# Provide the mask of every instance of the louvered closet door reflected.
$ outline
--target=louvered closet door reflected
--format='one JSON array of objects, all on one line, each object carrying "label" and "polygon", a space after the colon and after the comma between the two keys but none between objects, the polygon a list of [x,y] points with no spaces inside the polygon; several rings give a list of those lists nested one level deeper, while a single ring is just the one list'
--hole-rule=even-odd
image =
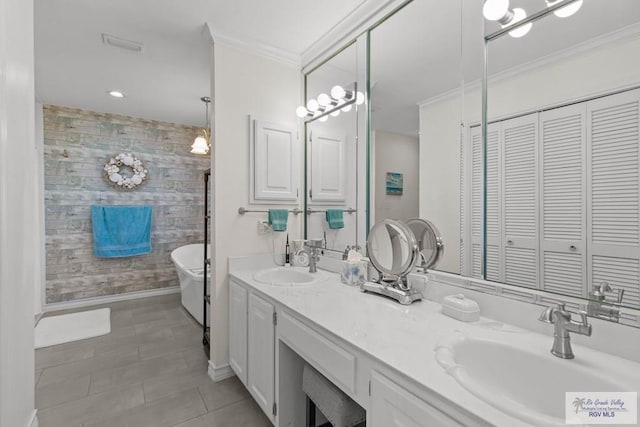
[{"label": "louvered closet door reflected", "polygon": [[483,190],[484,185],[483,172],[483,156],[481,126],[471,128],[470,140],[471,146],[471,210],[470,214],[471,242],[470,254],[471,266],[471,276],[475,278],[482,278],[482,240]]},{"label": "louvered closet door reflected", "polygon": [[502,192],[501,177],[500,123],[488,124],[487,130],[486,165],[487,169],[486,174],[486,201],[487,205],[486,214],[486,274],[485,276],[486,280],[504,282],[504,273],[501,262],[502,252],[502,234],[500,228],[502,219],[501,210],[501,196]]},{"label": "louvered closet door reflected", "polygon": [[548,291],[575,296],[586,296],[584,291],[586,280],[586,188],[586,173],[585,169],[586,147],[586,104],[578,104],[546,111],[540,114],[540,164],[541,178],[540,182],[542,209],[541,222],[542,239],[541,275],[543,288]]},{"label": "louvered closet door reflected", "polygon": [[502,230],[504,269],[504,283],[533,288],[538,287],[538,252],[539,244],[537,190],[537,146],[538,114],[534,114],[503,121],[501,130],[503,171],[502,182],[503,205]]},{"label": "louvered closet door reflected", "polygon": [[608,281],[616,288],[625,288],[624,304],[640,305],[639,291],[640,275],[640,227],[639,223],[640,197],[639,173],[640,161],[639,138],[640,132],[639,104],[640,92],[635,90],[587,102],[587,146],[588,162],[590,171],[587,178],[589,201],[587,222],[590,230],[587,249],[590,262],[590,287],[603,281]]}]

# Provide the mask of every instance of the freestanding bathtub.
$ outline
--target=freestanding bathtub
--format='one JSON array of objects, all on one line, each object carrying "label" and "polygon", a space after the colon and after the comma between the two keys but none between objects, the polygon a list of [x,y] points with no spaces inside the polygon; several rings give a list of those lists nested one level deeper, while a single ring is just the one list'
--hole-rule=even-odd
[{"label": "freestanding bathtub", "polygon": [[[203,288],[204,284],[203,279],[203,268],[204,244],[189,244],[175,249],[171,253],[171,258],[176,268],[180,284],[182,305],[201,325],[203,321]],[[207,254],[210,255],[210,244],[207,247]]]}]

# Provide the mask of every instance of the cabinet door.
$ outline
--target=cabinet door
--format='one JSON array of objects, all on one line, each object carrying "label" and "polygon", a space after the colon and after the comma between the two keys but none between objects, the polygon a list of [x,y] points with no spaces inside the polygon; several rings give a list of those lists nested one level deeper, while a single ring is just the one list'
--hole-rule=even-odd
[{"label": "cabinet door", "polygon": [[298,198],[299,178],[299,144],[295,127],[261,120],[254,120],[253,127],[254,134],[252,151],[254,155],[253,162],[253,171],[252,194],[255,202],[284,202],[288,203],[297,202]]},{"label": "cabinet door", "polygon": [[538,130],[538,115],[535,113],[502,122],[501,136],[502,142],[502,193],[503,197],[502,222],[502,233],[504,277],[504,283],[533,288],[538,288],[538,259],[539,255],[538,210],[537,136]]},{"label": "cabinet door", "polygon": [[589,173],[587,185],[588,199],[588,257],[590,266],[589,279],[591,286],[607,280],[615,288],[625,290],[624,303],[636,305],[640,302],[640,178],[638,172],[640,165],[640,91],[636,90],[589,101],[587,107],[587,154]]},{"label": "cabinet door", "polygon": [[310,196],[311,202],[336,203],[344,203],[346,199],[346,164],[345,160],[346,154],[345,136],[340,134],[326,133],[319,133],[315,132],[310,137],[311,169],[310,177],[311,183],[311,192]]},{"label": "cabinet door", "polygon": [[229,296],[229,364],[243,384],[247,385],[247,303],[247,290],[242,287],[233,281],[230,281]]},{"label": "cabinet door", "polygon": [[460,424],[439,410],[420,399],[379,373],[372,371],[371,388],[371,404],[370,413],[371,427],[437,427],[460,426]]},{"label": "cabinet door", "polygon": [[586,103],[580,103],[540,113],[540,156],[541,228],[541,275],[543,288],[550,291],[579,297],[585,296],[584,287],[586,280],[586,184],[585,157],[586,153],[585,128]]},{"label": "cabinet door", "polygon": [[249,294],[248,315],[248,389],[258,404],[269,418],[273,421],[274,388],[275,356],[274,352],[275,348],[274,340],[275,334],[273,320],[274,306],[254,294]]}]

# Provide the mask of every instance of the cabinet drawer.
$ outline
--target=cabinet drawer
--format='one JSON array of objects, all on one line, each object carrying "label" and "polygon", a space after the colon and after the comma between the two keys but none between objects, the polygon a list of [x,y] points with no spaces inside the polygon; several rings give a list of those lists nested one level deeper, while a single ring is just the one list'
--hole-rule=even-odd
[{"label": "cabinet drawer", "polygon": [[356,357],[286,313],[281,312],[277,327],[279,337],[306,360],[311,363],[337,385],[347,391],[355,393],[355,371]]}]

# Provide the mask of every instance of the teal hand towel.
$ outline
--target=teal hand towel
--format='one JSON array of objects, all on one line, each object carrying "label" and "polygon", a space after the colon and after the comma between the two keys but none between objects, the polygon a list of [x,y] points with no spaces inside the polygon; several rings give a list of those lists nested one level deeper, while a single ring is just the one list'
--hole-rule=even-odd
[{"label": "teal hand towel", "polygon": [[95,205],[91,207],[93,234],[93,248],[95,257],[112,258],[124,257],[151,253],[151,238],[152,206],[107,206]]},{"label": "teal hand towel", "polygon": [[269,209],[268,214],[269,223],[274,231],[283,232],[287,230],[287,224],[289,212],[288,209]]},{"label": "teal hand towel", "polygon": [[326,209],[326,220],[329,225],[329,229],[340,229],[344,228],[343,209]]}]

